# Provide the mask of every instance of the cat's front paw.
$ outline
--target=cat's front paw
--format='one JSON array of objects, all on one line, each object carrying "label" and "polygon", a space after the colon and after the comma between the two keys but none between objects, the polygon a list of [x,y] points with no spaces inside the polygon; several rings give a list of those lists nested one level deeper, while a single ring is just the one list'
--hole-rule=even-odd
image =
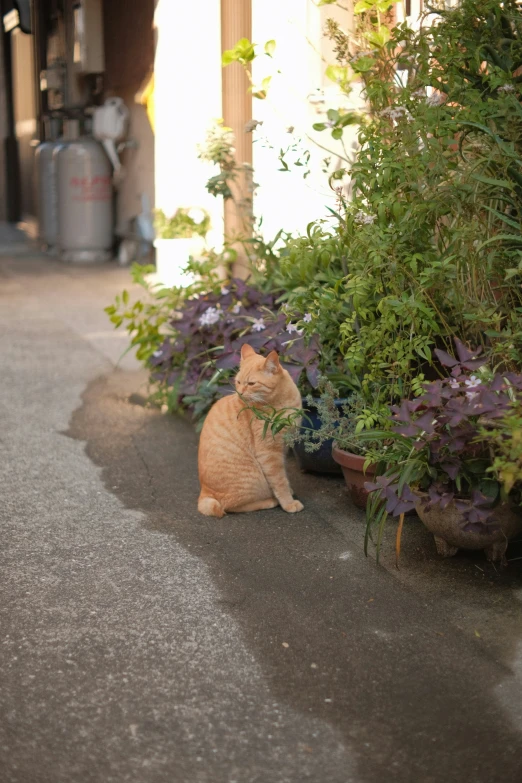
[{"label": "cat's front paw", "polygon": [[291,502],[283,506],[284,511],[290,513],[294,513],[302,511],[304,508],[303,504],[298,500],[292,500]]}]

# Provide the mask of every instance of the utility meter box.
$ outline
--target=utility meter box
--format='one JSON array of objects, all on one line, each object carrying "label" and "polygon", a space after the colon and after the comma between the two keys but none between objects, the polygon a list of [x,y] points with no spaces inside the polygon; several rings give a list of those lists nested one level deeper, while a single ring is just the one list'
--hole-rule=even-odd
[{"label": "utility meter box", "polygon": [[102,73],[105,69],[105,64],[103,40],[103,29],[102,0],[73,0],[73,63],[77,73],[88,74]]}]

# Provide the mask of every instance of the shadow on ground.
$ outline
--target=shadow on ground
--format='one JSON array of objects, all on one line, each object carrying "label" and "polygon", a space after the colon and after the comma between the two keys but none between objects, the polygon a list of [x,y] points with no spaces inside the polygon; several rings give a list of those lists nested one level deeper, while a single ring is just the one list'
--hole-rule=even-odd
[{"label": "shadow on ground", "polygon": [[358,782],[390,781],[428,783],[518,781],[522,779],[522,718],[516,707],[522,704],[522,686],[514,674],[522,636],[521,605],[516,595],[522,580],[518,561],[501,573],[479,556],[464,555],[447,562],[437,558],[430,535],[412,520],[405,531],[402,570],[395,573],[392,554],[392,530],[387,539],[382,567],[362,555],[364,516],[348,504],[342,480],[301,475],[290,465],[295,492],[305,505],[304,513],[289,516],[279,509],[247,515],[230,515],[218,521],[197,514],[197,437],[188,421],[164,417],[129,400],[137,385],[134,374],[119,373],[94,381],[84,394],[82,407],[74,413],[68,435],[86,442],[87,455],[101,468],[105,486],[127,506],[145,513],[150,534],[173,537],[206,563],[220,592],[220,602],[240,625],[246,643],[259,662],[273,694],[304,713],[325,720],[340,730],[357,763]]}]

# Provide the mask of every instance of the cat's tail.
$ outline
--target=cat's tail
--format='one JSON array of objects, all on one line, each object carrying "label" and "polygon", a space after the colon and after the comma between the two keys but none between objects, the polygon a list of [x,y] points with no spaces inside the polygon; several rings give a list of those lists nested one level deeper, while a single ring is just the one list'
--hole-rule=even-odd
[{"label": "cat's tail", "polygon": [[216,498],[209,496],[200,496],[198,502],[198,511],[207,516],[212,516],[220,518],[224,516],[225,512],[222,506]]}]

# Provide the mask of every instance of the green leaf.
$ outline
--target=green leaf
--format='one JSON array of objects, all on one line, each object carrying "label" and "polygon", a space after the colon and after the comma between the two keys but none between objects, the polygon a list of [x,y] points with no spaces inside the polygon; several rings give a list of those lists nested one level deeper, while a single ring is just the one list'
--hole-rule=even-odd
[{"label": "green leaf", "polygon": [[272,57],[275,51],[276,47],[276,41],[272,39],[265,43],[264,50],[267,55],[271,57]]},{"label": "green leaf", "polygon": [[334,65],[329,65],[325,70],[325,76],[332,81],[336,83],[340,83],[342,85],[349,81],[349,73],[348,68],[344,66]]},{"label": "green leaf", "polygon": [[501,220],[512,227],[517,229],[522,232],[522,224],[502,213],[486,205],[485,206],[486,210],[493,214]]},{"label": "green leaf", "polygon": [[370,43],[379,48],[382,48],[389,41],[391,37],[391,33],[388,27],[382,25],[380,29],[364,33],[364,36]]},{"label": "green leaf", "polygon": [[129,295],[127,290],[123,290],[122,294],[122,298],[123,304],[127,305],[129,301]]},{"label": "green leaf", "polygon": [[478,245],[475,252],[480,252],[483,248],[493,243],[500,241],[509,241],[514,242],[517,244],[522,244],[522,235],[504,234],[498,234],[494,236]]},{"label": "green leaf", "polygon": [[361,115],[356,112],[349,112],[343,115],[342,116],[339,121],[339,125],[342,127],[346,127],[346,126],[355,124],[359,124],[361,120]]},{"label": "green leaf", "polygon": [[369,0],[358,0],[353,9],[354,14],[360,14],[366,12],[373,7],[374,3]]},{"label": "green leaf", "polygon": [[333,129],[331,134],[334,139],[338,140],[342,138],[343,134],[343,129],[341,128],[333,128]]},{"label": "green leaf", "polygon": [[340,120],[340,115],[338,111],[334,109],[329,109],[327,112],[327,116],[330,121],[336,123]]},{"label": "green leaf", "polygon": [[223,52],[221,60],[222,60],[222,66],[226,66],[234,62],[238,59],[235,50],[227,50]]},{"label": "green leaf", "polygon": [[485,184],[489,184],[498,187],[512,191],[515,189],[513,183],[506,180],[500,180],[488,177],[476,173],[472,175],[474,179]]},{"label": "green leaf", "polygon": [[374,58],[368,56],[364,56],[352,62],[352,66],[355,71],[363,73],[367,72],[375,65],[376,61]]},{"label": "green leaf", "polygon": [[327,127],[328,126],[324,123],[316,123],[312,126],[314,130],[319,131],[324,131]]}]

